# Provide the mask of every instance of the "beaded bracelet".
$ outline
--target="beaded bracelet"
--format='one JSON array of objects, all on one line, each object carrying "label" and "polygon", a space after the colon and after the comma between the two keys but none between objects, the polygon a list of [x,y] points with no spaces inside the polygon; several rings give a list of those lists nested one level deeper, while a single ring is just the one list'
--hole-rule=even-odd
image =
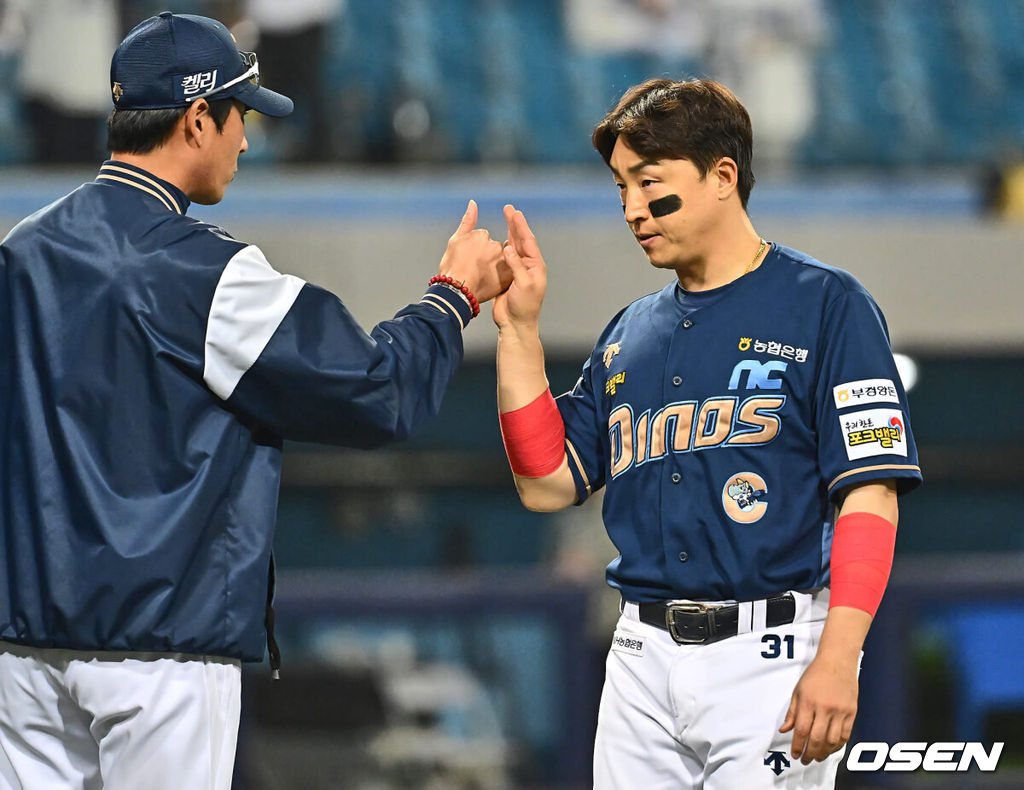
[{"label": "beaded bracelet", "polygon": [[472,317],[476,317],[480,312],[479,302],[463,281],[455,281],[451,276],[438,274],[430,279],[428,285],[440,284],[448,287],[464,296],[469,303],[472,311]]}]

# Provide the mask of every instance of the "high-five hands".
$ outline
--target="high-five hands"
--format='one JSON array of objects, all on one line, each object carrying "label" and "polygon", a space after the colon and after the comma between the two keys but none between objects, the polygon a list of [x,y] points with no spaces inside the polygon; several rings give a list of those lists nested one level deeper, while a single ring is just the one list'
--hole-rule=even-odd
[{"label": "high-five hands", "polygon": [[480,303],[486,302],[507,289],[513,277],[503,254],[501,243],[492,239],[486,229],[475,227],[478,217],[478,206],[474,200],[470,200],[458,228],[448,241],[446,251],[440,263],[439,272],[465,284]]},{"label": "high-five hands", "polygon": [[493,320],[500,330],[506,328],[535,328],[538,322],[541,306],[546,290],[546,266],[539,247],[523,213],[509,204],[504,206],[504,214],[508,228],[508,239],[503,246],[504,258],[512,273],[512,281],[508,289],[496,297],[493,306]]}]

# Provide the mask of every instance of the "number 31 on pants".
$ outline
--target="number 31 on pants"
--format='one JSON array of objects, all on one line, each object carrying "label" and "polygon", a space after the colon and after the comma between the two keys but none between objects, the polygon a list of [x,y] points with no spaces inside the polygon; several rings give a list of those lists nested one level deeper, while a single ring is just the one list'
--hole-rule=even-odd
[{"label": "number 31 on pants", "polygon": [[760,655],[765,658],[772,659],[783,657],[790,659],[794,658],[794,648],[795,638],[792,634],[781,636],[774,634],[767,634],[762,637],[761,642],[765,646]]}]

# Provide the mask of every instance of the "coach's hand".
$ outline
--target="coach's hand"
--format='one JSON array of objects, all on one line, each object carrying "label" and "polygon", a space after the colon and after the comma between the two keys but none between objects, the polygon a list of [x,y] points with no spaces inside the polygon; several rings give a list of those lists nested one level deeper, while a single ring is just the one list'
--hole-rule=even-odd
[{"label": "coach's hand", "polygon": [[523,213],[510,205],[505,205],[504,214],[508,227],[508,238],[503,247],[505,258],[512,273],[512,281],[507,291],[496,297],[493,306],[493,318],[499,329],[513,327],[536,328],[542,303],[546,290],[546,266],[539,247]]},{"label": "coach's hand", "polygon": [[503,255],[501,243],[492,239],[486,229],[475,227],[478,216],[478,208],[475,200],[470,200],[465,213],[456,231],[450,238],[439,268],[440,274],[450,276],[455,280],[464,282],[480,303],[488,301],[507,288],[513,277]]},{"label": "coach's hand", "polygon": [[857,710],[858,684],[857,654],[837,660],[832,657],[824,658],[819,654],[807,668],[795,688],[785,720],[779,731],[783,733],[793,730],[792,755],[806,765],[813,760],[823,760],[844,746],[849,739]]}]

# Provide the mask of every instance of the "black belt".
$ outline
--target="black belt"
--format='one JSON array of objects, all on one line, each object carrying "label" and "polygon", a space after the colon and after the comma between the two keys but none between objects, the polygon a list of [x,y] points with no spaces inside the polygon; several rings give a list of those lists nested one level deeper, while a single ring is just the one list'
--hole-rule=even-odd
[{"label": "black belt", "polygon": [[[640,621],[668,631],[678,644],[707,644],[738,635],[739,604],[715,606],[696,603],[651,602],[638,604]],[[795,617],[796,604],[792,592],[766,598],[766,627],[773,627],[792,623]]]}]

